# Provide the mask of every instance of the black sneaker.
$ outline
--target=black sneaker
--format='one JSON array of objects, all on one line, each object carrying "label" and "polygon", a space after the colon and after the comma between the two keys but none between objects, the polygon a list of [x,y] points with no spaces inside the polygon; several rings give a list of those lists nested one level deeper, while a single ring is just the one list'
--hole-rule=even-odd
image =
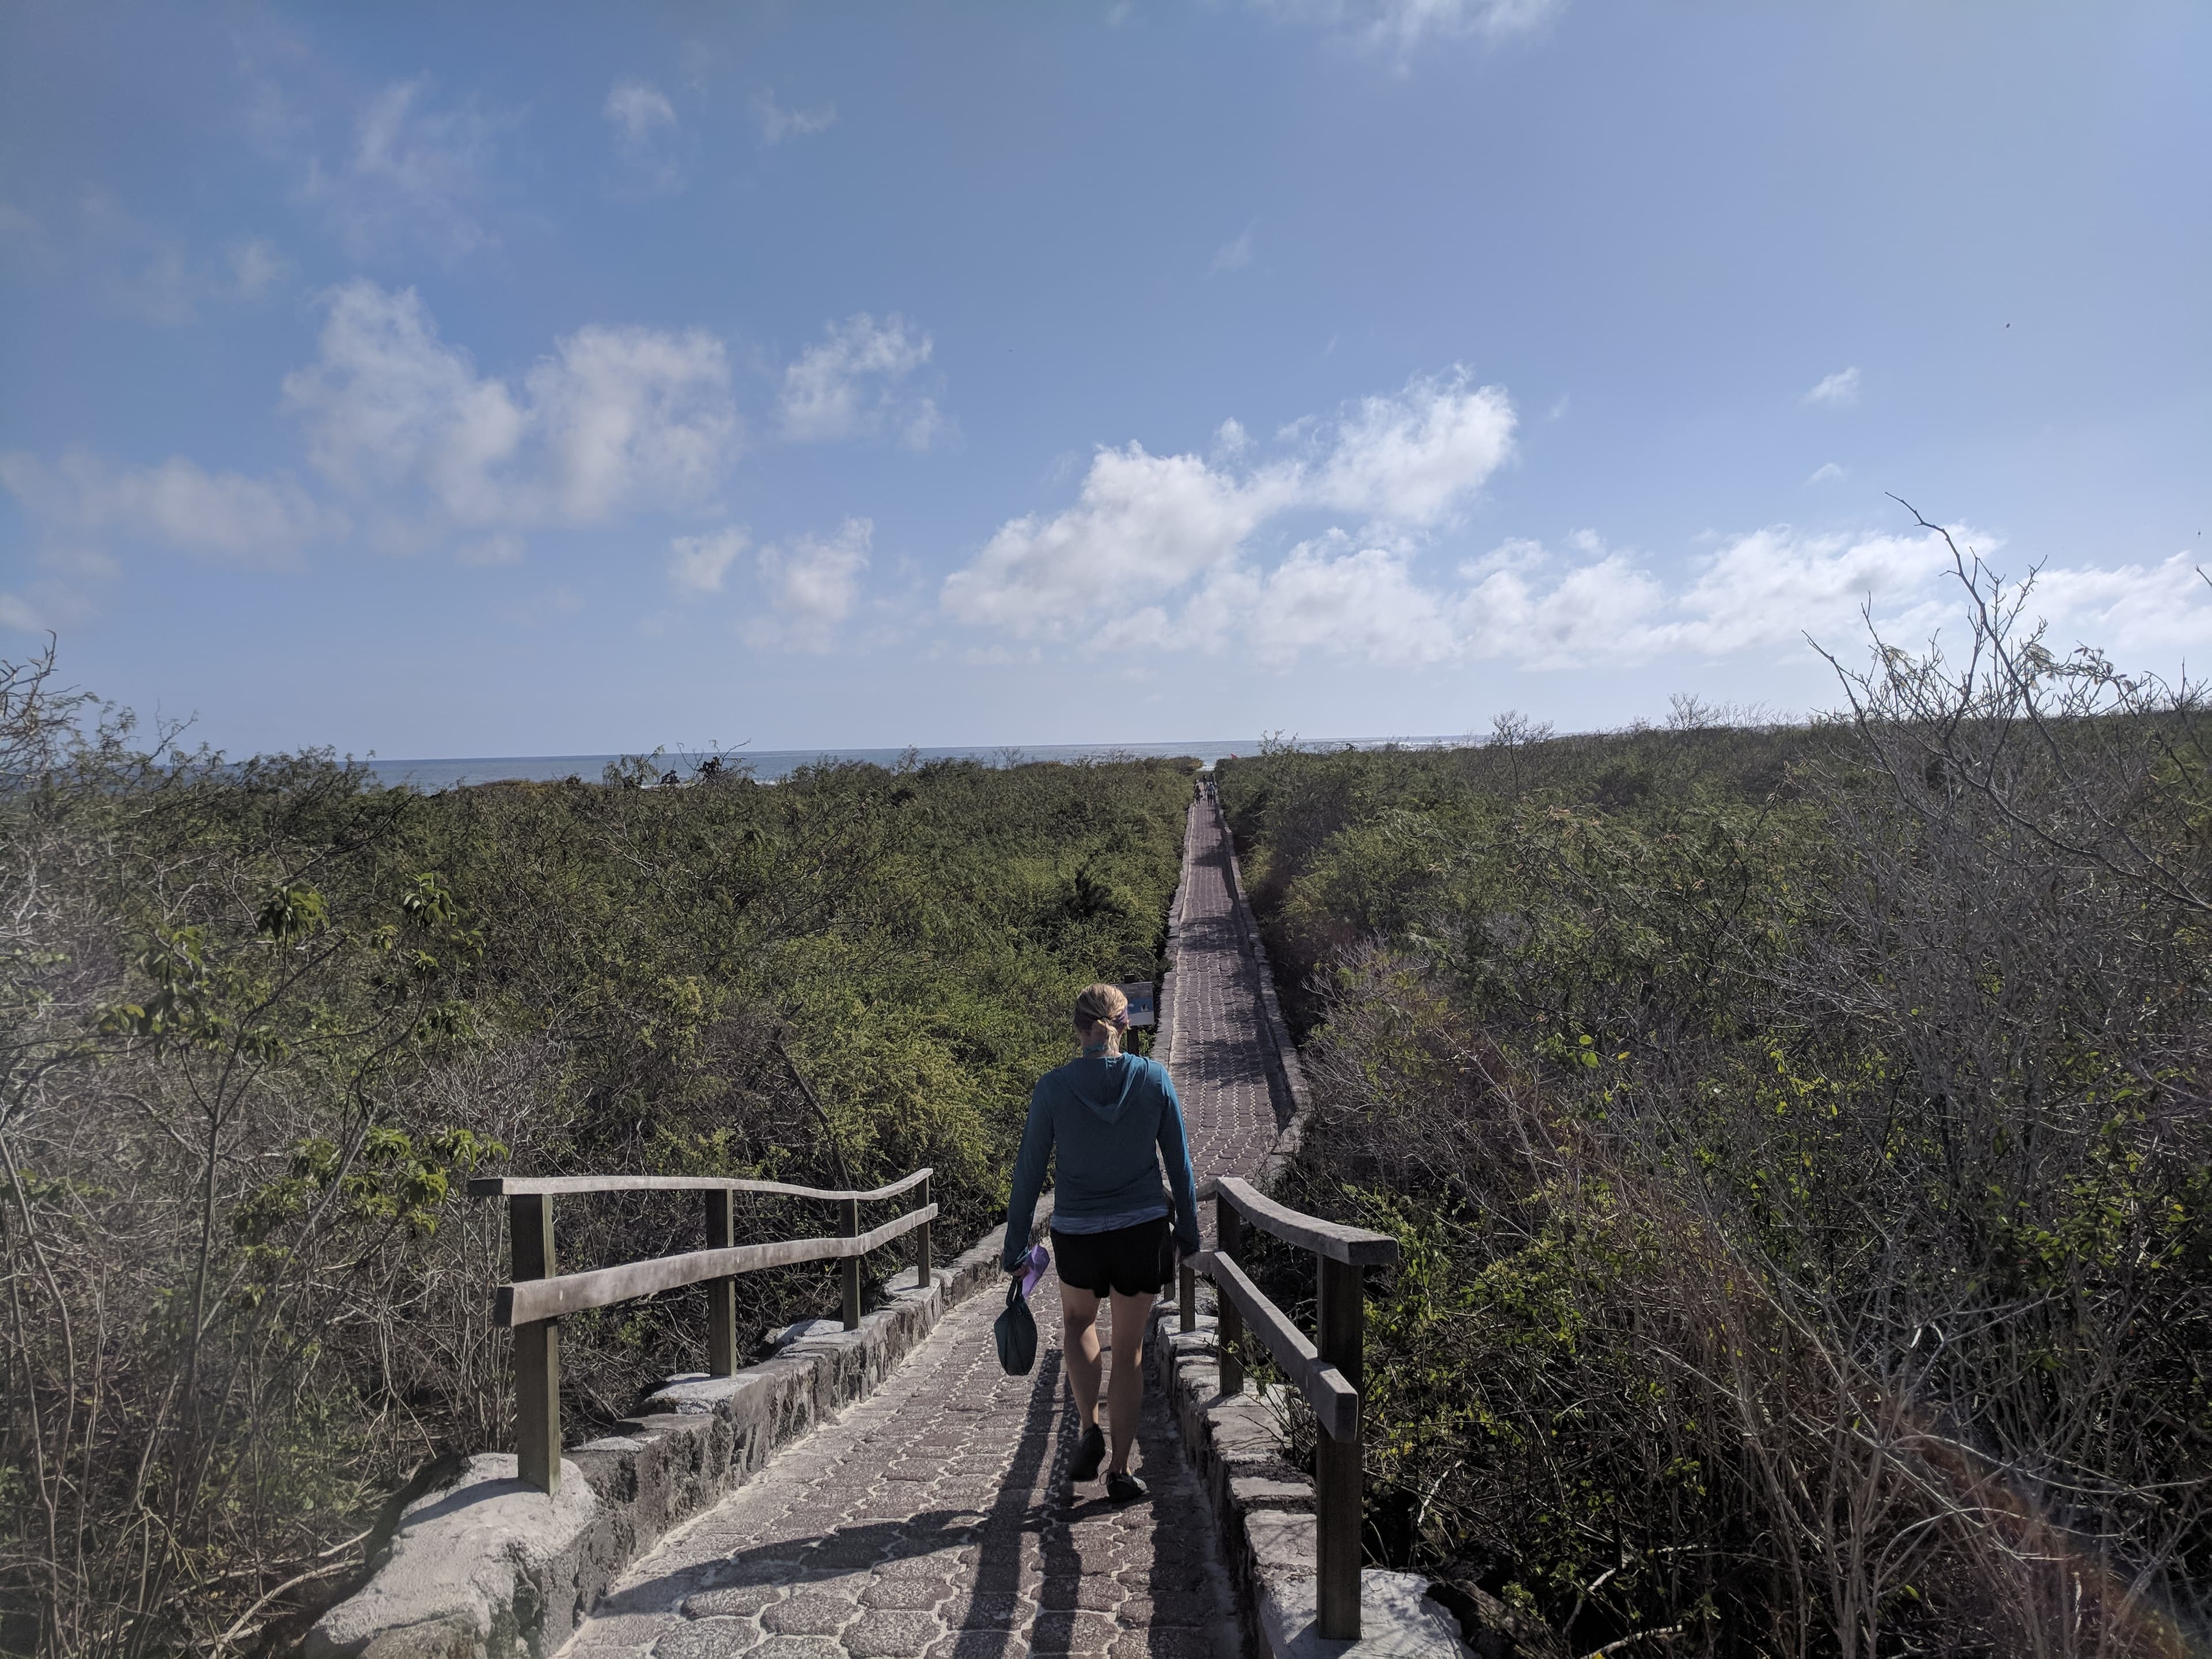
[{"label": "black sneaker", "polygon": [[1133,1474],[1126,1471],[1115,1471],[1109,1474],[1106,1485],[1106,1494],[1109,1500],[1116,1504],[1126,1504],[1149,1497],[1148,1486]]},{"label": "black sneaker", "polygon": [[1095,1478],[1106,1454],[1106,1443],[1101,1430],[1094,1424],[1086,1428],[1069,1472],[1070,1481],[1077,1483],[1087,1482]]}]

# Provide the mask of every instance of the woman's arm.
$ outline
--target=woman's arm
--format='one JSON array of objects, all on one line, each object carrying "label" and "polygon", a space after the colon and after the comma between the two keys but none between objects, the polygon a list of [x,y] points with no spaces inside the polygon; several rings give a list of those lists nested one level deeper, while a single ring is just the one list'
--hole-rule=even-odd
[{"label": "woman's arm", "polygon": [[1044,1103],[1042,1083],[1033,1091],[1020,1147],[1013,1170],[1001,1266],[1009,1273],[1016,1272],[1030,1249],[1030,1235],[1048,1164],[1054,1142],[1050,1111]]},{"label": "woman's arm", "polygon": [[1188,1152],[1186,1129],[1178,1095],[1164,1065],[1158,1067],[1164,1098],[1157,1139],[1167,1174],[1175,1214],[1175,1238],[1179,1250],[1185,1255],[1195,1254],[1201,1245],[1193,1169]]}]

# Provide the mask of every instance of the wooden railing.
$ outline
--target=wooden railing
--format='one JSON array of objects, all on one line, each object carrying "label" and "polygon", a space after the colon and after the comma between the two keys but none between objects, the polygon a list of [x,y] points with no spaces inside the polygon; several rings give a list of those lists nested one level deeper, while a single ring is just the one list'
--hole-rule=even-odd
[{"label": "wooden railing", "polygon": [[[729,1376],[738,1370],[735,1277],[768,1267],[823,1260],[842,1261],[843,1328],[854,1330],[860,1322],[862,1257],[913,1231],[918,1285],[928,1285],[933,1273],[931,1224],[939,1211],[927,1194],[932,1170],[926,1167],[891,1184],[868,1191],[824,1190],[769,1182],[683,1176],[623,1176],[526,1178],[499,1176],[471,1179],[471,1196],[507,1200],[512,1281],[495,1290],[494,1323],[513,1328],[519,1472],[521,1480],[549,1493],[557,1491],[561,1469],[560,1316],[693,1284],[706,1283],[708,1305],[707,1372]],[[571,1274],[556,1273],[552,1201],[556,1197],[618,1192],[700,1191],[705,1209],[707,1249]],[[735,1196],[742,1192],[830,1201],[841,1206],[842,1231],[835,1236],[741,1245],[735,1242]],[[859,1227],[861,1204],[899,1196],[920,1188],[919,1206],[864,1234]]]},{"label": "wooden railing", "polygon": [[[1217,1246],[1183,1262],[1178,1286],[1181,1329],[1195,1330],[1195,1275],[1204,1273],[1217,1288],[1217,1346],[1220,1389],[1225,1396],[1242,1394],[1244,1378],[1238,1343],[1248,1325],[1311,1407],[1320,1429],[1316,1468],[1318,1632],[1326,1640],[1357,1639],[1360,1633],[1363,1480],[1361,1391],[1364,1364],[1364,1269],[1397,1262],[1398,1243],[1386,1235],[1333,1224],[1277,1204],[1242,1179],[1223,1176],[1207,1183],[1204,1193],[1216,1200]],[[1246,1223],[1316,1253],[1318,1280],[1318,1341],[1311,1341],[1253,1283],[1237,1263]]]}]

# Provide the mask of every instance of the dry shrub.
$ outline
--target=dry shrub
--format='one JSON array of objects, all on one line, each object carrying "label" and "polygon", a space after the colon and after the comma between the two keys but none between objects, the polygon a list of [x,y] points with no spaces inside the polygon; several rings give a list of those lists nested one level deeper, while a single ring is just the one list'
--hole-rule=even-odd
[{"label": "dry shrub", "polygon": [[[1297,1177],[1300,1202],[1395,1231],[1407,1263],[1373,1303],[1370,1554],[1460,1577],[1549,1620],[1580,1652],[1610,1644],[1708,1654],[2177,1656],[2203,1651],[2212,1618],[2212,1117],[2206,1108],[2209,762],[2196,695],[2120,676],[2093,653],[2059,658],[2021,624],[2021,599],[1965,554],[1958,569],[1976,621],[1965,661],[1882,650],[1840,719],[1802,737],[1786,789],[1746,790],[1753,764],[1716,769],[1710,725],[1622,740],[1649,786],[1624,803],[1618,763],[1517,744],[1510,797],[1447,757],[1388,780],[1337,757],[1270,757],[1226,778],[1223,793],[1267,867],[1285,951],[1323,939],[1310,1057],[1323,1123]],[[1320,808],[1300,801],[1299,768],[1327,768]],[[1275,810],[1299,831],[1296,858],[1270,840]]]}]

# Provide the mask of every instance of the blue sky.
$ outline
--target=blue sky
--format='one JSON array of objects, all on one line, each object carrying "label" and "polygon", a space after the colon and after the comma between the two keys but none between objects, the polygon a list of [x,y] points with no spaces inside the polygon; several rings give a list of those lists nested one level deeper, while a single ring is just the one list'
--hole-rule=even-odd
[{"label": "blue sky", "polygon": [[2212,655],[2212,9],[2198,5],[1632,6],[1576,0],[1276,0],[1272,3],[615,8],[17,4],[0,15],[0,656],[58,634],[66,677],[235,751],[322,744],[389,757],[593,752],[714,741],[767,748],[1456,733],[1511,708],[1575,728],[1663,714],[1670,691],[1799,711],[1834,701],[1805,636],[1856,651],[1864,603],[1897,637],[1922,639],[1953,614],[1940,556],[1885,491],[1963,531],[2005,571],[2043,570],[2035,606],[2057,636],[2169,674]]}]

